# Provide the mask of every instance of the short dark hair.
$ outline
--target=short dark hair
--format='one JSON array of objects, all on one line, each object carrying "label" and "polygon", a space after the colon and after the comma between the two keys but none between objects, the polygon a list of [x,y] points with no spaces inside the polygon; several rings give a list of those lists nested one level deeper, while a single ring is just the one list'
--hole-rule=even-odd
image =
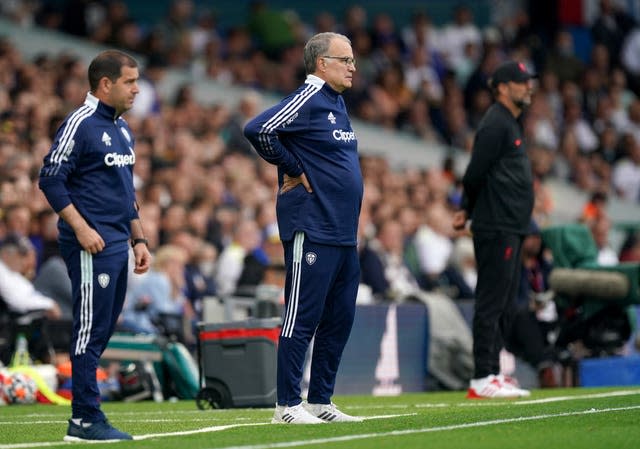
[{"label": "short dark hair", "polygon": [[138,67],[137,61],[129,55],[119,50],[106,50],[97,55],[90,64],[88,70],[88,78],[91,91],[96,92],[101,78],[106,77],[114,83],[122,75],[121,71],[123,66],[134,68]]}]

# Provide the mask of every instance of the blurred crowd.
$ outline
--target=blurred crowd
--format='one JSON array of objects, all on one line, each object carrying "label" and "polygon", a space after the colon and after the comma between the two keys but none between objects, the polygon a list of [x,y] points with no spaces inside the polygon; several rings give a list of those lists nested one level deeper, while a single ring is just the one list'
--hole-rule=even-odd
[{"label": "blurred crowd", "polygon": [[[607,237],[611,224],[606,212],[607,198],[616,196],[638,204],[640,191],[640,25],[611,1],[601,0],[598,18],[590,27],[591,50],[587,61],[576,56],[572,32],[560,26],[555,32],[547,49],[523,9],[491,27],[481,28],[475,23],[471,8],[460,5],[452,8],[451,22],[436,27],[425,10],[416,12],[410,24],[400,26],[384,13],[369,18],[364,6],[348,6],[341,17],[319,12],[313,23],[304,23],[292,13],[271,9],[266,1],[251,2],[246,24],[221,30],[212,11],[196,10],[192,0],[175,0],[160,23],[147,24],[130,15],[126,1],[75,1],[56,3],[29,1],[3,2],[0,11],[18,22],[64,31],[90,41],[127,50],[144,57],[139,97],[126,117],[136,137],[135,185],[141,206],[140,215],[151,249],[163,255],[153,270],[164,274],[170,307],[157,313],[186,313],[197,318],[204,296],[233,294],[265,283],[282,285],[282,254],[275,221],[276,169],[259,159],[241,133],[245,123],[263,108],[260,91],[283,93],[294,90],[303,78],[302,51],[305,40],[316,32],[337,31],[351,37],[358,66],[353,90],[344,95],[353,116],[382,127],[412,134],[428,143],[445,143],[460,152],[470,151],[475,125],[492,100],[486,81],[495,68],[506,59],[519,59],[539,75],[538,87],[524,124],[536,180],[536,202],[533,219],[543,227],[554,205],[544,183],[550,177],[566,180],[592,196],[580,218],[592,227],[608,257],[618,260],[621,252],[611,249]],[[24,60],[9,36],[0,38],[0,240],[11,234],[31,237],[33,262],[24,275],[33,279],[49,259],[57,257],[55,219],[37,186],[37,175],[55,130],[65,114],[83,102],[87,91],[86,66],[72,52],[55,55],[44,52],[32,60]],[[460,202],[460,185],[450,159],[435,167],[393,169],[383,156],[362,155],[365,195],[360,226],[362,247],[384,255],[385,275],[394,280],[398,269],[410,272],[419,289],[445,291],[452,299],[472,296],[475,283],[473,252],[469,237],[452,231],[451,214]],[[168,68],[190,71],[195,78],[251,88],[235,106],[201,104],[186,83],[172,99],[163,101],[155,88]],[[134,323],[155,293],[136,285],[130,292],[143,291],[127,305]],[[394,292],[370,285],[362,293],[372,299],[394,299]],[[638,238],[632,237],[623,247],[631,259],[639,257]]]}]

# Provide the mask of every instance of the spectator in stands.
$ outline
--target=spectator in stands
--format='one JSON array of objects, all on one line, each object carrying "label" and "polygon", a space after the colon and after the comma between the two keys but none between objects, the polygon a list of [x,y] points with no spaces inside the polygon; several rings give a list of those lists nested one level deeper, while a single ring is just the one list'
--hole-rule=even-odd
[{"label": "spectator in stands", "polygon": [[[444,26],[438,38],[438,46],[440,51],[444,56],[448,67],[452,69],[456,67],[458,63],[464,60],[465,47],[468,43],[472,43],[478,47],[482,47],[482,36],[478,27],[474,21],[473,12],[468,6],[461,4],[455,7],[453,11],[453,21]],[[495,67],[488,69],[490,74]]]},{"label": "spectator in stands", "polygon": [[442,101],[443,93],[443,88],[439,76],[433,67],[428,54],[421,48],[412,48],[410,55],[409,60],[404,69],[404,76],[407,86],[414,94],[420,92],[427,98],[430,104],[438,104]]},{"label": "spectator in stands", "polygon": [[627,236],[621,248],[619,258],[620,262],[640,262],[640,232],[636,230],[628,232]]},{"label": "spectator in stands", "polygon": [[155,117],[159,117],[161,110],[161,101],[160,94],[158,90],[159,84],[162,80],[167,69],[168,63],[165,56],[158,53],[149,55],[144,71],[138,82],[139,89],[140,91],[130,112],[132,116],[143,118],[150,116]]},{"label": "spectator in stands", "polygon": [[572,132],[575,136],[580,152],[585,153],[590,153],[596,150],[598,145],[598,139],[589,122],[584,118],[580,102],[573,100],[571,100],[564,105],[564,120],[563,127],[566,132]]},{"label": "spectator in stands", "polygon": [[162,40],[164,53],[169,60],[170,65],[177,67],[187,67],[191,59],[192,54],[191,31],[193,24],[193,18],[194,5],[192,0],[171,0],[166,14],[162,21],[158,24],[158,30]]},{"label": "spectator in stands", "polygon": [[[235,230],[233,234],[233,239],[221,252],[217,263],[215,277],[218,295],[222,297],[236,294],[239,289],[250,286],[238,285],[245,265],[250,259],[257,258],[263,267],[267,265],[264,255],[259,251],[261,239],[260,231],[256,222],[252,219],[243,219],[235,225]],[[261,279],[261,275],[259,275],[260,279],[255,283],[256,279],[252,279],[253,286],[257,285]]]},{"label": "spectator in stands", "polygon": [[466,84],[462,87],[464,90],[464,100],[463,107],[470,109],[477,91],[480,90],[491,91],[488,84],[490,78],[500,63],[502,57],[500,48],[494,45],[486,47],[478,65],[468,78]]},{"label": "spectator in stands", "polygon": [[[0,243],[0,310],[7,310],[9,314],[9,322],[2,324],[10,329],[8,336],[13,339],[19,330],[28,329],[29,349],[34,359],[46,363],[52,363],[50,347],[47,336],[42,327],[47,325],[41,320],[59,320],[62,316],[61,308],[56,299],[45,295],[36,289],[30,278],[35,258],[35,250],[27,237],[9,233]],[[13,348],[13,342],[10,343],[6,353],[0,353],[0,362],[7,364]]]},{"label": "spectator in stands", "polygon": [[185,266],[187,262],[187,253],[180,247],[173,245],[163,245],[154,253],[154,260],[151,270],[138,282],[128,294],[120,325],[121,330],[154,335],[174,336],[183,342],[193,343],[193,336],[184,332],[185,324],[190,323],[194,315],[191,305],[184,295],[185,281]]},{"label": "spectator in stands", "polygon": [[362,266],[361,282],[369,287],[374,297],[379,301],[392,301],[397,303],[410,302],[418,302],[426,305],[432,318],[431,322],[428,370],[445,388],[460,389],[468,382],[472,372],[471,334],[468,326],[457,307],[449,297],[438,293],[429,293],[420,288],[417,281],[403,260],[404,237],[401,224],[391,217],[380,223],[375,239],[371,240],[360,252],[361,268]]},{"label": "spectator in stands", "polygon": [[36,289],[48,297],[55,298],[61,310],[61,318],[71,323],[72,321],[72,314],[73,300],[71,283],[64,260],[61,255],[58,245],[57,240],[59,234],[57,226],[57,215],[52,209],[46,209],[39,213],[38,221],[40,225],[38,231],[39,240],[42,257],[38,266],[37,274],[33,280],[34,286]]},{"label": "spectator in stands", "polygon": [[633,99],[630,103],[627,109],[626,119],[623,126],[620,130],[621,134],[631,135],[636,141],[640,141],[640,99]]},{"label": "spectator in stands", "polygon": [[561,29],[556,34],[553,48],[547,53],[544,64],[544,70],[548,70],[556,74],[560,83],[568,81],[579,82],[583,73],[584,67],[584,63],[575,55],[574,48],[574,43],[572,34],[567,29]]},{"label": "spectator in stands", "polygon": [[256,116],[262,108],[262,97],[258,92],[250,91],[243,95],[240,99],[235,112],[227,123],[223,131],[226,136],[226,141],[227,151],[232,152],[236,152],[257,159],[257,155],[250,143],[244,136],[243,131],[244,127],[249,120]]},{"label": "spectator in stands", "polygon": [[32,261],[35,251],[33,246],[27,237],[9,233],[0,243],[0,296],[10,310],[22,314],[33,311],[44,311],[47,318],[54,319],[61,318],[61,310],[55,299],[45,296],[35,288],[29,277],[32,272]]},{"label": "spectator in stands", "polygon": [[610,240],[611,220],[607,214],[602,214],[595,218],[590,224],[590,229],[595,243],[598,250],[597,263],[602,266],[611,266],[619,264],[618,252],[611,246]]},{"label": "spectator in stands", "polygon": [[214,277],[216,264],[218,255],[216,247],[205,240],[196,239],[198,245],[185,267],[185,277],[186,281],[185,290],[185,294],[191,303],[196,319],[202,320],[203,302],[206,298],[216,296],[217,290]]},{"label": "spectator in stands", "polygon": [[453,247],[452,235],[451,214],[443,204],[439,203],[435,203],[430,206],[426,212],[426,217],[424,222],[418,229],[414,238],[414,243],[417,253],[422,276],[425,282],[423,286],[426,290],[433,290],[438,288],[441,281],[441,277],[447,268]]},{"label": "spectator in stands", "polygon": [[634,18],[621,8],[615,0],[599,0],[600,11],[595,20],[591,26],[591,33],[594,43],[604,45],[607,49],[612,58],[609,69],[619,64],[620,62],[619,58],[624,40],[627,35],[634,25]]},{"label": "spectator in stands", "polygon": [[250,3],[250,8],[248,20],[248,27],[254,40],[271,60],[278,61],[285,49],[295,44],[295,37],[290,19],[284,12],[273,9],[268,4],[268,2],[260,0],[255,0]]},{"label": "spectator in stands", "polygon": [[624,140],[624,146],[625,156],[614,163],[612,175],[612,184],[617,194],[621,196],[625,200],[636,203],[640,202],[640,142],[631,136],[626,136]]},{"label": "spectator in stands", "polygon": [[166,244],[171,238],[172,234],[185,228],[187,224],[187,215],[186,206],[181,203],[176,203],[172,202],[167,209],[163,211],[160,223],[160,244]]},{"label": "spectator in stands", "polygon": [[27,204],[14,204],[4,210],[4,216],[5,228],[8,235],[12,233],[21,236],[27,237],[30,235],[31,227],[32,213]]},{"label": "spectator in stands", "polygon": [[543,247],[539,228],[536,222],[532,220],[529,231],[522,244],[522,269],[517,300],[514,306],[514,313],[512,330],[505,342],[509,351],[520,357],[534,368],[538,375],[538,380],[541,387],[554,387],[558,385],[554,369],[555,358],[553,342],[553,334],[556,330],[558,316],[548,278],[552,269],[551,255]]},{"label": "spectator in stands", "polygon": [[357,32],[362,31],[367,31],[368,21],[368,16],[366,8],[358,4],[351,4],[345,10],[343,19],[338,31],[346,36],[352,41]]},{"label": "spectator in stands", "polygon": [[624,130],[628,119],[628,109],[632,102],[637,98],[635,93],[629,88],[626,73],[619,67],[612,69],[610,76],[609,93],[612,100],[614,110],[612,118],[613,124],[618,131]]},{"label": "spectator in stands", "polygon": [[36,289],[44,295],[55,299],[60,309],[60,318],[71,322],[72,318],[72,310],[73,304],[72,289],[66,266],[63,259],[60,255],[53,255],[46,260],[42,265],[37,275],[33,280],[33,284]]},{"label": "spectator in stands", "polygon": [[215,246],[207,241],[206,237],[202,237],[194,232],[190,229],[180,229],[171,235],[167,244],[178,247],[184,252],[186,258],[184,274],[185,282],[183,293],[190,302],[196,318],[201,318],[202,308],[202,302],[207,296],[216,296],[217,290],[214,275],[218,252]]},{"label": "spectator in stands", "polygon": [[475,295],[475,291],[478,275],[472,240],[469,236],[463,235],[455,239],[453,248],[448,267],[444,274],[446,277],[448,290],[447,291],[448,295],[455,299],[473,299]]},{"label": "spectator in stands", "polygon": [[608,198],[606,193],[602,191],[597,191],[592,193],[588,201],[584,204],[579,220],[589,226],[601,217],[606,215],[607,213]]}]

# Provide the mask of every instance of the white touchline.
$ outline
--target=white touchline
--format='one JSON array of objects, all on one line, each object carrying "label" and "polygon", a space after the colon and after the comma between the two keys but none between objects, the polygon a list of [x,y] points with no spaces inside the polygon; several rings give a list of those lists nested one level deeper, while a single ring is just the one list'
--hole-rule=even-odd
[{"label": "white touchline", "polygon": [[502,419],[469,423],[454,425],[424,428],[420,429],[410,429],[377,433],[373,433],[309,440],[290,441],[279,443],[227,447],[219,449],[268,449],[293,447],[349,441],[365,439],[370,439],[393,436],[397,436],[453,430],[468,428],[489,426],[494,425],[547,419],[559,417],[573,416],[640,409],[640,405],[627,407],[612,408],[597,410],[593,409],[579,412],[569,412],[516,418]]},{"label": "white touchline", "polygon": [[[411,429],[378,433],[371,433],[322,439],[295,441],[258,445],[234,446],[219,449],[267,449],[309,445],[314,444],[356,440],[361,439],[375,438],[461,429],[552,418],[557,417],[573,416],[640,409],[640,405],[626,407],[602,409],[598,410],[594,409],[576,412],[568,412],[553,414],[495,420],[419,429]],[[532,404],[579,399],[587,399],[635,395],[640,394],[640,390],[619,390],[610,392],[587,394],[574,396],[565,396],[523,401],[495,402],[488,401],[484,402],[473,402],[473,404],[499,405],[510,404]],[[260,423],[249,423],[222,425],[184,431],[141,435],[134,436],[134,440],[145,440],[151,438],[171,437],[202,433],[215,432],[238,427],[270,425],[261,421]],[[21,449],[45,447],[64,445],[66,443],[56,442],[43,442],[0,444],[0,449]],[[365,416],[365,420],[376,419],[388,419],[398,417],[415,415],[415,413],[389,415]],[[434,406],[441,407],[446,404],[415,404],[404,408]],[[449,406],[466,406],[472,403],[461,403],[459,404],[449,404]],[[91,444],[110,443],[114,441],[101,442],[97,441]],[[358,408],[356,405],[348,408]],[[29,416],[38,416],[38,414],[33,414]],[[126,412],[121,414],[130,414]]]}]

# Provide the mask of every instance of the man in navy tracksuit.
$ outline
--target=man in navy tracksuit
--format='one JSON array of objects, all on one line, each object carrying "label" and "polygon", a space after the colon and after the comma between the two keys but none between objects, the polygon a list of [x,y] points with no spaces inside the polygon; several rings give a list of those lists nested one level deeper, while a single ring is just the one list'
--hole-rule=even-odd
[{"label": "man in navy tracksuit", "polygon": [[[304,48],[304,63],[308,75],[305,83],[280,103],[260,114],[246,125],[244,132],[262,158],[278,167],[279,191],[277,202],[277,216],[280,235],[284,247],[286,268],[285,308],[278,349],[277,402],[273,422],[302,424],[362,420],[343,413],[331,402],[338,366],[353,323],[356,297],[360,275],[356,237],[363,190],[356,140],[341,93],[351,86],[355,63],[350,42],[345,36],[334,33],[321,33],[311,38]],[[300,385],[305,354],[315,334],[307,402],[302,402]]]},{"label": "man in navy tracksuit", "polygon": [[88,74],[91,91],[82,106],[68,115],[58,130],[40,173],[39,185],[53,209],[59,214],[59,243],[72,283],[73,305],[73,330],[70,352],[72,367],[72,415],[65,441],[132,439],[130,435],[111,427],[100,408],[96,373],[99,360],[113,332],[124,302],[127,282],[129,243],[133,246],[136,274],[148,271],[151,259],[138,215],[133,180],[133,167],[135,159],[133,134],[121,114],[131,108],[137,91],[138,70],[136,61],[125,53],[109,50],[99,54],[90,64]]}]

